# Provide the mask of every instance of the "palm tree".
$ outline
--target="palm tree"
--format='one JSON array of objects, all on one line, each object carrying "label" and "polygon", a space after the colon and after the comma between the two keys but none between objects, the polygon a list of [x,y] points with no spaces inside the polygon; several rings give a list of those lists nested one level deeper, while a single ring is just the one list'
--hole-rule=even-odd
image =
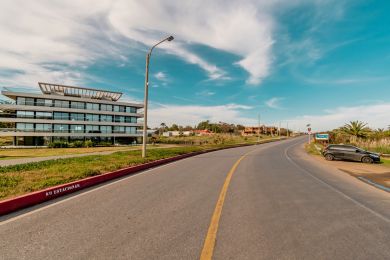
[{"label": "palm tree", "polygon": [[164,122],[160,124],[160,135],[162,135],[162,134],[165,130],[166,129],[166,125]]},{"label": "palm tree", "polygon": [[346,124],[340,129],[343,133],[356,137],[361,137],[363,138],[367,136],[370,131],[370,130],[367,126],[367,124],[360,121],[350,121],[350,123]]}]

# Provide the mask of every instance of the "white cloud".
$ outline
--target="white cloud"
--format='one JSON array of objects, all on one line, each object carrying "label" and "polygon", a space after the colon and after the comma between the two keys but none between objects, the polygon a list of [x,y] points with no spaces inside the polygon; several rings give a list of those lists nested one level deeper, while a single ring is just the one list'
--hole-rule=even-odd
[{"label": "white cloud", "polygon": [[160,71],[161,72],[158,72],[154,74],[155,78],[161,81],[167,81],[167,77],[165,73]]},{"label": "white cloud", "polygon": [[212,122],[219,122],[219,121],[238,124],[253,124],[257,121],[242,115],[242,110],[252,109],[251,107],[237,104],[226,104],[228,105],[210,106],[204,106],[190,105],[186,106],[172,105],[161,105],[149,109],[148,115],[148,121],[150,126],[153,127],[159,126],[163,122],[169,125],[175,123],[181,125],[195,125],[204,120],[209,120]]},{"label": "white cloud", "polygon": [[285,98],[279,97],[274,97],[270,99],[265,102],[265,105],[270,108],[277,109],[281,109],[281,107],[280,102]]},{"label": "white cloud", "polygon": [[362,122],[368,123],[369,127],[376,128],[387,128],[390,124],[390,103],[383,103],[379,104],[364,105],[349,107],[339,107],[332,109],[327,110],[322,113],[318,113],[315,115],[306,115],[288,120],[297,128],[298,126],[302,130],[304,129],[306,124],[311,123],[313,131],[322,131],[334,129],[338,127],[342,126],[350,121],[355,120],[364,121]]},{"label": "white cloud", "polygon": [[[273,58],[272,51],[275,29],[278,24],[274,15],[276,11],[303,3],[322,4],[333,0],[310,1],[306,0],[213,0],[184,1],[176,0],[152,0],[138,1],[116,0],[53,1],[47,0],[26,1],[20,0],[1,0],[0,5],[0,69],[20,72],[1,80],[2,85],[30,85],[38,80],[51,81],[72,84],[82,82],[87,76],[81,69],[99,60],[110,57],[118,60],[118,67],[129,61],[124,54],[133,51],[145,50],[145,46],[151,46],[168,34],[173,34],[175,38],[174,42],[165,43],[159,46],[168,53],[175,55],[190,63],[198,66],[205,71],[211,80],[229,79],[227,72],[208,57],[203,57],[191,48],[196,43],[236,55],[239,59],[236,63],[249,73],[247,83],[257,85],[270,74]],[[55,68],[46,67],[50,64],[62,65]]]},{"label": "white cloud", "polygon": [[196,95],[205,97],[209,97],[215,95],[216,93],[212,91],[206,90],[202,90],[204,91],[200,91],[196,93]]}]

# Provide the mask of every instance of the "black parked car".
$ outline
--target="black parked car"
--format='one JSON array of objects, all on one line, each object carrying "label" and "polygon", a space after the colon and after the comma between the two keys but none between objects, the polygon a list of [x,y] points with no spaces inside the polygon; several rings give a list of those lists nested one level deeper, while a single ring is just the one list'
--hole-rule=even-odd
[{"label": "black parked car", "polygon": [[380,161],[380,155],[372,152],[366,151],[355,146],[349,145],[330,145],[326,147],[322,153],[325,158],[325,159],[330,161],[336,159],[348,160],[353,161],[359,161],[365,163],[381,162]]}]

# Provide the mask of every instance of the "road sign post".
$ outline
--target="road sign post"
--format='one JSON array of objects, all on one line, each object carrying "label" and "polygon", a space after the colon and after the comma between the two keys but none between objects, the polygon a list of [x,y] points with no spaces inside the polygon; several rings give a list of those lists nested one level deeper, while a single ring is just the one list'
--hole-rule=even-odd
[{"label": "road sign post", "polygon": [[308,124],[307,125],[308,129],[307,127],[309,138],[308,144],[309,143],[310,145],[311,141],[311,130],[312,130],[310,126],[312,125]]}]

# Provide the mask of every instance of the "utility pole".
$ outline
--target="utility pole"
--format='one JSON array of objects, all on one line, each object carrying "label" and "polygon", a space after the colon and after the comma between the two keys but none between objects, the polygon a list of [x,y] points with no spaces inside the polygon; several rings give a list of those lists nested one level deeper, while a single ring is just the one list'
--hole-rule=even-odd
[{"label": "utility pole", "polygon": [[172,36],[170,36],[162,40],[153,46],[152,47],[149,51],[146,56],[146,64],[145,79],[144,100],[144,112],[143,133],[143,137],[142,154],[142,158],[145,158],[146,156],[147,133],[147,125],[148,95],[149,75],[149,67],[150,59],[153,49],[158,45],[165,41],[171,41],[175,38]]}]

